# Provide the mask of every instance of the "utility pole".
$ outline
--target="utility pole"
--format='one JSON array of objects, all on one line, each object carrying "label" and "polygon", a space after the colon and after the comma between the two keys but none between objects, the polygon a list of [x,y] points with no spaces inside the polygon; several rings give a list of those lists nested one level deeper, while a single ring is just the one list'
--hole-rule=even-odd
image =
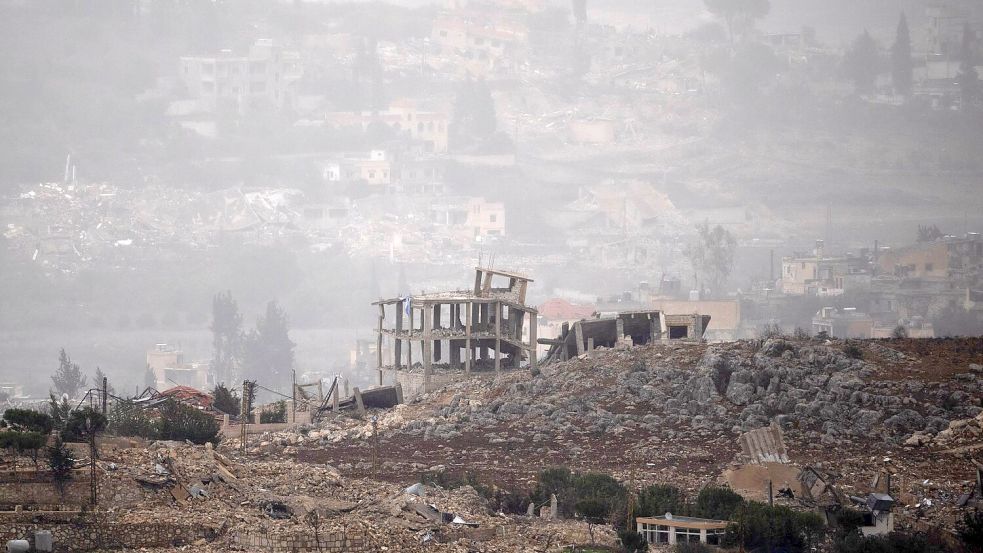
[{"label": "utility pole", "polygon": [[102,383],[102,413],[107,416],[107,407],[108,399],[107,401],[108,391],[108,378],[105,376],[103,376]]},{"label": "utility pole", "polygon": [[251,409],[253,389],[254,382],[244,380],[242,388],[242,396],[240,416],[240,430],[241,452],[245,455],[247,440],[247,426]]},{"label": "utility pole", "polygon": [[296,383],[296,370],[292,368],[292,417],[291,422],[296,423],[297,386]]},{"label": "utility pole", "polygon": [[372,418],[373,436],[374,459],[373,461],[375,474],[377,475],[380,473],[379,466],[379,448],[378,425],[378,418],[375,414]]}]

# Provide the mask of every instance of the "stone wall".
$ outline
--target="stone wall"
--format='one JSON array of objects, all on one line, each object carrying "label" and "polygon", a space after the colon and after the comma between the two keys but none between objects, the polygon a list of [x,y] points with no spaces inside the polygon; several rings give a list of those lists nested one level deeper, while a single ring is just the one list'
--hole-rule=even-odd
[{"label": "stone wall", "polygon": [[[217,537],[214,529],[204,527],[159,523],[102,523],[80,520],[64,523],[24,523],[16,520],[22,517],[7,517],[0,514],[0,543],[13,539],[27,539],[33,544],[35,531],[46,530],[51,531],[56,551],[63,552],[88,551],[98,549],[116,549],[129,550],[133,549],[177,546],[190,544],[202,539],[208,540]],[[12,518],[15,522],[9,523]]]},{"label": "stone wall", "polygon": [[65,482],[64,493],[61,493],[50,476],[44,473],[32,475],[28,478],[18,480],[0,479],[0,505],[46,506],[67,504],[76,505],[88,504],[90,499],[90,492],[88,470],[80,471],[76,470],[71,481]]},{"label": "stone wall", "polygon": [[359,531],[343,532],[323,532],[319,534],[319,539],[315,541],[314,532],[271,535],[267,533],[257,532],[239,532],[232,535],[230,541],[230,548],[234,550],[261,551],[268,553],[297,553],[310,552],[333,553],[366,553],[378,551],[377,547],[372,544],[369,536]]},{"label": "stone wall", "polygon": [[[424,376],[422,372],[412,372],[405,370],[388,369],[382,369],[384,385],[394,385],[399,384],[402,388],[405,402],[424,393]],[[459,371],[434,371],[431,376],[430,392],[465,378],[463,369]]]}]

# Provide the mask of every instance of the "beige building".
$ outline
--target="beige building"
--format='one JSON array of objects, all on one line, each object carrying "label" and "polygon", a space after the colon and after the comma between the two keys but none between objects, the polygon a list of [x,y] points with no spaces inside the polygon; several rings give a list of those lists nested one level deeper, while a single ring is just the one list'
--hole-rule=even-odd
[{"label": "beige building", "polygon": [[696,301],[661,299],[652,300],[652,307],[664,313],[673,313],[680,314],[697,313],[711,316],[711,320],[705,331],[704,337],[708,340],[715,341],[723,341],[734,340],[742,338],[741,315],[741,306],[739,300],[700,300]]},{"label": "beige building", "polygon": [[285,50],[270,39],[260,39],[255,42],[246,55],[236,55],[230,50],[223,50],[215,56],[188,56],[180,58],[180,76],[189,94],[200,101],[204,109],[211,110],[224,101],[233,103],[240,111],[251,105],[267,104],[279,109],[288,105],[293,93],[292,86],[303,74],[299,53]]},{"label": "beige building", "polygon": [[422,149],[428,153],[446,153],[448,146],[448,129],[449,117],[446,112],[422,110],[412,100],[399,100],[392,103],[387,111],[379,112],[366,111],[354,113],[350,112],[329,112],[324,115],[324,125],[337,128],[355,127],[365,131],[374,123],[384,124],[396,131],[404,133],[422,144]]},{"label": "beige building", "polygon": [[154,349],[147,351],[147,368],[153,371],[155,380],[155,388],[160,392],[178,386],[185,386],[204,391],[209,390],[214,386],[214,380],[210,372],[210,365],[206,363],[189,363],[185,361],[184,353],[178,349],[167,344],[157,344]]},{"label": "beige building", "polygon": [[430,208],[430,216],[432,224],[457,232],[460,237],[469,240],[474,240],[487,237],[499,237],[505,235],[505,208],[503,202],[490,202],[482,198],[462,198],[460,199],[445,199],[433,202]]},{"label": "beige building", "polygon": [[722,539],[730,522],[725,521],[673,515],[667,512],[664,516],[654,517],[636,517],[637,532],[643,535],[648,543],[660,545],[673,545],[681,543],[701,543],[711,545],[720,545]]}]

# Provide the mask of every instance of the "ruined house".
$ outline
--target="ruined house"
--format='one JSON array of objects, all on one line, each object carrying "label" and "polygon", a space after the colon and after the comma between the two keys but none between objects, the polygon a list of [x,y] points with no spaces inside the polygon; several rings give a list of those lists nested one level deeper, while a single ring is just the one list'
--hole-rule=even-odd
[{"label": "ruined house", "polygon": [[373,303],[379,307],[377,335],[377,359],[379,386],[387,381],[401,385],[407,396],[417,395],[478,371],[498,371],[523,366],[536,367],[537,309],[525,304],[528,285],[533,280],[517,273],[476,266],[473,289],[447,291],[381,300]]}]

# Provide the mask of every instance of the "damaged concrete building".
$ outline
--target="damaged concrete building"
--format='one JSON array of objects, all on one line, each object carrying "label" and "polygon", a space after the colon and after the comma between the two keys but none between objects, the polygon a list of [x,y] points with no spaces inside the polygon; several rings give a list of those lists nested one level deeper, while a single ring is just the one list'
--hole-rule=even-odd
[{"label": "damaged concrete building", "polygon": [[373,303],[379,307],[377,334],[377,358],[379,386],[388,380],[401,385],[408,397],[423,393],[477,371],[498,371],[523,366],[536,367],[537,310],[525,303],[528,286],[532,279],[518,273],[476,266],[473,289],[439,292],[381,300]]},{"label": "damaged concrete building", "polygon": [[538,343],[551,346],[546,356],[546,362],[562,361],[588,352],[597,347],[613,348],[622,345],[641,345],[672,340],[701,340],[711,316],[698,314],[680,315],[668,315],[656,310],[628,311],[575,322],[571,324],[563,323],[559,337],[552,339],[540,339]]}]

